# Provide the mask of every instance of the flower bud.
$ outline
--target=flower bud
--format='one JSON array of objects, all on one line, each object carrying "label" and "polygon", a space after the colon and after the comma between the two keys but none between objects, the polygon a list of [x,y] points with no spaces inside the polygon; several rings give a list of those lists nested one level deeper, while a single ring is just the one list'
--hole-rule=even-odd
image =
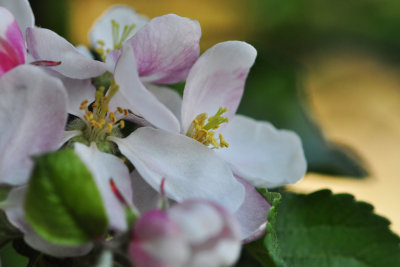
[{"label": "flower bud", "polygon": [[233,216],[220,206],[209,201],[203,200],[187,200],[183,202],[175,205],[165,212],[157,210],[150,211],[142,216],[136,224],[133,233],[130,245],[129,252],[131,259],[135,266],[187,266],[191,267],[202,266],[225,266],[233,264],[239,257],[241,245],[240,235],[238,226]]}]

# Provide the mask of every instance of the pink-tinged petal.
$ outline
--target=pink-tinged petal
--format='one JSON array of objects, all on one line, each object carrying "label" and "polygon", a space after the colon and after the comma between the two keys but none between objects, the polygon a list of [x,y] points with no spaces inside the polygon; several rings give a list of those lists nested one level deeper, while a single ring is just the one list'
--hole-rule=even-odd
[{"label": "pink-tinged petal", "polygon": [[23,36],[25,36],[25,34],[27,27],[33,27],[35,23],[35,18],[28,0],[0,0],[0,7],[4,7],[8,9],[14,16],[15,17],[22,32]]},{"label": "pink-tinged petal", "polygon": [[105,63],[88,58],[80,53],[75,47],[62,37],[47,29],[37,28],[28,28],[26,35],[27,43],[29,51],[35,60],[61,61],[61,64],[50,69],[58,72],[67,77],[77,79],[86,79],[98,76],[104,73],[108,69]]},{"label": "pink-tinged petal", "polygon": [[148,83],[150,84],[145,84],[146,88],[163,104],[172,112],[179,121],[181,120],[181,113],[182,99],[180,95],[174,90],[167,87],[164,87],[152,84]]},{"label": "pink-tinged petal", "polygon": [[64,87],[60,81],[46,73],[38,67],[27,65],[21,65],[8,72],[0,78],[0,183],[6,183],[14,185],[24,184],[27,180],[33,163],[30,157],[34,155],[58,148],[60,143],[63,138],[67,115],[67,95]]},{"label": "pink-tinged petal", "polygon": [[200,52],[199,43],[201,35],[201,30],[199,22],[172,14],[168,14],[153,19],[129,41],[131,44],[138,62],[139,74],[143,81],[153,82],[163,84],[170,84],[179,82],[185,80],[190,69],[198,57]]},{"label": "pink-tinged petal", "polygon": [[24,239],[27,244],[33,248],[45,254],[57,257],[73,257],[82,256],[86,254],[93,248],[93,244],[91,243],[76,247],[64,246],[55,245],[55,244],[47,242],[38,235],[35,232],[30,226],[26,220],[24,210],[23,208],[26,191],[26,186],[15,188],[10,192],[5,202],[6,206],[7,207],[5,211],[8,218],[11,223],[21,231],[24,235]]},{"label": "pink-tinged petal", "polygon": [[214,115],[220,107],[227,108],[227,113],[223,114],[230,119],[236,112],[242,96],[246,79],[250,68],[254,63],[257,52],[252,46],[244,42],[234,41],[228,41],[216,45],[206,51],[195,64],[191,70],[187,79],[183,97],[182,112],[182,126],[185,133],[192,122],[198,114],[206,113],[210,116]]},{"label": "pink-tinged petal", "polygon": [[115,48],[114,45],[112,23],[113,19],[119,26],[119,33],[118,35],[119,41],[121,37],[124,27],[127,26],[136,25],[133,29],[125,39],[126,41],[133,36],[148,22],[148,18],[140,15],[133,9],[127,6],[114,6],[109,9],[95,22],[90,31],[90,39],[92,47],[95,48],[100,47],[98,42],[100,41],[104,42],[104,50],[110,49],[111,50]]},{"label": "pink-tinged petal", "polygon": [[[140,80],[138,75],[136,61],[132,49],[128,46],[124,46],[122,54],[117,63],[114,76],[116,82],[120,87],[116,95],[121,95],[111,99],[110,106],[125,104],[128,106],[122,106],[123,108],[127,108],[133,111],[155,126],[159,128],[173,132],[180,132],[180,125],[178,120],[168,108],[164,105],[151,93],[146,89]],[[121,101],[116,101],[119,97]]]},{"label": "pink-tinged petal", "polygon": [[241,239],[246,243],[253,241],[265,234],[265,230],[267,222],[267,218],[271,205],[259,194],[255,188],[244,180],[238,177],[238,181],[242,183],[246,190],[246,194],[245,199],[242,205],[239,209],[234,215],[238,221],[240,225],[241,233]]},{"label": "pink-tinged petal", "polygon": [[167,197],[179,202],[188,198],[200,198],[212,200],[222,205],[232,212],[236,211],[242,203],[245,195],[245,191],[242,185],[234,178],[228,165],[216,155],[214,151],[208,148],[196,141],[183,135],[176,134],[167,132],[163,130],[146,127],[138,129],[126,138],[122,139],[113,137],[109,139],[117,144],[122,154],[132,162],[136,169],[151,187],[158,191],[160,187],[161,182],[165,177],[165,192]]},{"label": "pink-tinged petal", "polygon": [[300,138],[293,132],[285,130],[278,130],[268,122],[256,121],[250,118],[240,115],[236,115],[227,125],[222,131],[225,138],[229,144],[229,148],[219,149],[216,153],[227,161],[231,166],[234,173],[256,187],[275,187],[287,184],[293,184],[300,180],[305,174],[307,166]]},{"label": "pink-tinged petal", "polygon": [[26,52],[25,43],[20,29],[15,19],[11,13],[6,9],[0,6],[0,77],[5,73],[15,67],[21,64],[25,63]]},{"label": "pink-tinged petal", "polygon": [[128,169],[122,161],[113,155],[99,151],[95,143],[92,143],[90,147],[88,147],[80,143],[75,143],[74,151],[77,154],[91,172],[100,192],[102,196],[104,205],[109,219],[109,225],[111,229],[119,231],[127,231],[127,224],[125,212],[125,205],[121,201],[113,190],[111,184],[114,183],[117,189],[126,203],[132,206],[132,187]]}]

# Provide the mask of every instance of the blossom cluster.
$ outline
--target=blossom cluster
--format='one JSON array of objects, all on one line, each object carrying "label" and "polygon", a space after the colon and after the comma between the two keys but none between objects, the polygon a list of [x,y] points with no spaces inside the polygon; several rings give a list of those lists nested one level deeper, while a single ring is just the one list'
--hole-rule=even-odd
[{"label": "blossom cluster", "polygon": [[[270,204],[258,193],[257,188],[269,188],[297,182],[305,174],[306,164],[300,138],[293,132],[275,129],[270,123],[236,114],[244,89],[246,79],[258,53],[250,44],[239,41],[228,41],[217,44],[200,55],[201,28],[197,21],[173,14],[148,19],[127,6],[116,6],[109,9],[94,24],[90,32],[91,47],[75,46],[51,30],[35,26],[34,16],[27,0],[0,0],[0,184],[13,187],[2,206],[10,222],[21,234],[28,245],[44,254],[56,257],[76,257],[88,254],[99,244],[112,251],[110,244],[125,235],[129,237],[126,253],[134,266],[225,266],[233,264],[239,257],[241,245],[264,235]],[[29,185],[35,165],[34,156],[70,149],[87,168],[101,197],[107,219],[107,230],[101,240],[93,240],[77,245],[59,243],[48,240],[26,217],[26,197],[32,189]],[[184,82],[183,98],[168,85]],[[80,198],[84,206],[85,196],[71,194],[69,198]],[[127,220],[127,209],[134,215],[135,219]]]}]

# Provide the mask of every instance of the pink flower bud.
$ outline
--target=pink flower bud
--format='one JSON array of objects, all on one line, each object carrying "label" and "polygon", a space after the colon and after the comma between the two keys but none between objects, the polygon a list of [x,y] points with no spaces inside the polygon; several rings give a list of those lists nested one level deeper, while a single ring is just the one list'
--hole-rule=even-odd
[{"label": "pink flower bud", "polygon": [[220,206],[209,201],[203,200],[187,200],[183,202],[175,205],[165,212],[156,210],[151,211],[143,215],[136,224],[133,233],[130,245],[129,252],[131,259],[135,266],[161,266],[165,267],[174,266],[225,266],[233,264],[238,258],[240,253],[241,243],[240,235],[238,226],[233,216]]}]

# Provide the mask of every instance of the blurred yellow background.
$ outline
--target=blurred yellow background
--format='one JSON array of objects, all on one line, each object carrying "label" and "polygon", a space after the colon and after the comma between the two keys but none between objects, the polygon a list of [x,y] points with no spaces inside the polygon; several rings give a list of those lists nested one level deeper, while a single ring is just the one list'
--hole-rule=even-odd
[{"label": "blurred yellow background", "polygon": [[[325,135],[331,140],[348,145],[360,153],[371,173],[371,177],[363,180],[347,179],[314,174],[308,174],[306,178],[289,189],[301,192],[310,192],[327,187],[336,193],[343,192],[354,194],[357,199],[372,203],[375,207],[378,214],[383,215],[392,221],[392,229],[400,234],[400,216],[399,212],[400,195],[397,191],[399,187],[400,155],[400,70],[369,51],[358,49],[340,49],[314,52],[300,58],[305,67],[305,75],[300,79],[309,96],[309,102],[313,115],[320,124]],[[174,0],[165,1],[161,0],[114,1],[110,0],[70,0],[71,4],[70,37],[74,43],[88,43],[88,30],[95,19],[112,4],[130,4],[142,14],[152,17],[168,13],[173,13],[199,20],[203,33],[201,44],[203,50],[220,41],[235,39],[242,40],[262,38],[254,35],[258,26],[254,23],[249,5],[250,1],[216,1],[210,0],[196,1]]]}]

